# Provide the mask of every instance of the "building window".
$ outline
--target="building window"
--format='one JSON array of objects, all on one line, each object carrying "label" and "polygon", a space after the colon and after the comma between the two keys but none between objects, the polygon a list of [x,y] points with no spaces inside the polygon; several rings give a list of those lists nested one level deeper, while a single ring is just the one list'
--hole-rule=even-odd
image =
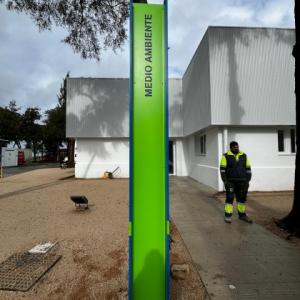
[{"label": "building window", "polygon": [[206,154],[206,135],[204,135],[200,137],[200,153],[202,154]]},{"label": "building window", "polygon": [[195,137],[195,141],[194,139],[195,145],[195,154],[196,156],[205,155],[206,153],[206,135],[204,134],[196,134]]},{"label": "building window", "polygon": [[290,129],[291,145],[291,153],[296,153],[296,133],[295,129]]},{"label": "building window", "polygon": [[289,128],[285,129],[280,129],[277,131],[278,137],[278,152],[283,154],[286,155],[291,154],[295,154],[296,152],[296,129],[294,128]]},{"label": "building window", "polygon": [[284,130],[278,130],[278,150],[279,152],[283,152],[285,151],[284,142]]}]

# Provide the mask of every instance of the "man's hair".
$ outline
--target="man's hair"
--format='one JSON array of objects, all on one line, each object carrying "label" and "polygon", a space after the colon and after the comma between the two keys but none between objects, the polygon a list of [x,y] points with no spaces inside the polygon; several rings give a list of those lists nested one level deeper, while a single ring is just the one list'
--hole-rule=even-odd
[{"label": "man's hair", "polygon": [[236,141],[232,141],[231,143],[230,141],[230,148],[232,148],[234,146],[239,146],[239,145]]}]

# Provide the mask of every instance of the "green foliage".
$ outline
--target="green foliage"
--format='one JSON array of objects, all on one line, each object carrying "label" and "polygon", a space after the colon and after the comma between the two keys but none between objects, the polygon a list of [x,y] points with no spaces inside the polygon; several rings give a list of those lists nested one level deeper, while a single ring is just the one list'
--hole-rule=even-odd
[{"label": "green foliage", "polygon": [[62,106],[58,105],[53,109],[51,109],[46,111],[47,119],[45,120],[45,124],[43,134],[43,140],[45,147],[48,151],[56,154],[58,150],[58,149],[66,139],[65,136],[65,111]]},{"label": "green foliage", "polygon": [[57,95],[58,103],[56,107],[45,112],[46,117],[43,135],[43,140],[45,147],[48,151],[52,153],[56,156],[59,148],[66,140],[66,83],[69,76],[69,71],[63,80],[63,82],[60,88],[59,94]]},{"label": "green foliage", "polygon": [[67,89],[67,80],[69,77],[70,76],[70,72],[67,72],[67,73],[60,88],[59,93],[57,96],[58,100],[58,104],[65,110],[66,109],[66,105]]},{"label": "green foliage", "polygon": [[28,107],[22,115],[20,112],[21,107],[18,107],[15,101],[11,101],[6,107],[0,107],[0,138],[13,142],[20,148],[21,146],[21,142],[26,142],[26,148],[30,148],[33,149],[34,156],[34,160],[36,160],[36,154],[39,149],[46,149],[46,151],[52,153],[53,156],[56,157],[60,146],[66,142],[66,83],[69,73],[67,73],[60,88],[58,95],[57,94],[58,103],[55,108],[45,111],[46,118],[42,124],[39,123],[41,116],[40,108],[36,107]]},{"label": "green foliage", "polygon": [[16,102],[14,101],[10,101],[9,105],[5,107],[0,107],[0,138],[8,140],[10,142],[14,142],[20,149],[21,145],[20,143],[22,140],[22,132],[21,127],[22,129],[21,123],[22,117],[20,113],[19,114],[20,107],[17,107]]},{"label": "green foliage", "polygon": [[34,158],[34,162],[36,160],[36,156],[38,145],[42,143],[42,126],[36,122],[40,120],[41,117],[40,110],[37,106],[32,108],[28,107],[22,116],[22,131],[21,129],[23,139],[26,143],[26,148],[30,148],[33,149]]}]

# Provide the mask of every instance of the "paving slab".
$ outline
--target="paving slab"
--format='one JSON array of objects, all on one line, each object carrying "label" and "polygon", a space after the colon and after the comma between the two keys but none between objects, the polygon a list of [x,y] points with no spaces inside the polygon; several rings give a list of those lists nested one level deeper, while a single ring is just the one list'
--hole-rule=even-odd
[{"label": "paving slab", "polygon": [[211,299],[221,300],[234,299],[269,299],[280,300],[291,299],[300,300],[300,249],[276,236],[259,225],[255,224],[248,224],[239,220],[235,214],[232,225],[225,223],[223,219],[223,205],[213,197],[216,191],[188,177],[172,177],[170,193],[171,203],[171,215],[188,248]]}]

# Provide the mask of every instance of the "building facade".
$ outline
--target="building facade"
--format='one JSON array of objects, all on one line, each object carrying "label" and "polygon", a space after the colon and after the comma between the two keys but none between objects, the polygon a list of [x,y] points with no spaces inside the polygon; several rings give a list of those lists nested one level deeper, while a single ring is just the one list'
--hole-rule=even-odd
[{"label": "building facade", "polygon": [[[169,169],[170,173],[179,176],[189,176],[220,191],[224,189],[219,173],[219,161],[221,156],[228,148],[230,141],[236,140],[248,155],[252,164],[253,176],[250,189],[260,191],[289,190],[293,188],[294,180],[295,150],[295,106],[294,83],[294,61],[291,54],[295,39],[295,31],[288,29],[209,27],[193,57],[182,79],[169,79],[169,137],[170,156]],[[128,79],[110,79],[70,78],[67,82],[67,136],[76,138],[75,177],[80,178],[100,178],[104,172],[120,167],[119,177],[129,177],[129,108]]]}]

